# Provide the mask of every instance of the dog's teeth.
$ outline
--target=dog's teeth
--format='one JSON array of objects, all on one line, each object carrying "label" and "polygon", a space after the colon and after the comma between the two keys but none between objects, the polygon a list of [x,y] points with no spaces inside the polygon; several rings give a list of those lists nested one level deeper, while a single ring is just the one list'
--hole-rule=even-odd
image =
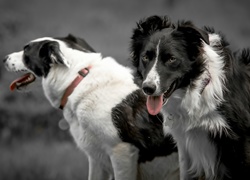
[{"label": "dog's teeth", "polygon": [[28,79],[30,82],[33,78],[33,76],[31,74]]}]

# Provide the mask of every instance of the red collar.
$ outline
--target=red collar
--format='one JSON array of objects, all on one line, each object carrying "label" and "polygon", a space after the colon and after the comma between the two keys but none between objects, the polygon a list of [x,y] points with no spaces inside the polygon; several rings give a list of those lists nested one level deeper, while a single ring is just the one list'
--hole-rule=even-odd
[{"label": "red collar", "polygon": [[73,91],[77,86],[83,79],[84,77],[88,75],[90,67],[82,69],[78,72],[78,75],[68,87],[64,93],[64,94],[61,100],[60,107],[58,108],[63,109],[66,103],[67,103],[68,97],[69,96],[70,96]]}]

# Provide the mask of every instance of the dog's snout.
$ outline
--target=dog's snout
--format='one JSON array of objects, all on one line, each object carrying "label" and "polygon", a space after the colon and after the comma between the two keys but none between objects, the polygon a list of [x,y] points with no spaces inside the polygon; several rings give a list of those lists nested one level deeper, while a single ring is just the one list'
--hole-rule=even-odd
[{"label": "dog's snout", "polygon": [[3,60],[3,63],[5,63],[9,57],[7,56],[5,56]]},{"label": "dog's snout", "polygon": [[145,94],[150,95],[152,95],[156,90],[156,85],[153,83],[143,83],[142,88]]}]

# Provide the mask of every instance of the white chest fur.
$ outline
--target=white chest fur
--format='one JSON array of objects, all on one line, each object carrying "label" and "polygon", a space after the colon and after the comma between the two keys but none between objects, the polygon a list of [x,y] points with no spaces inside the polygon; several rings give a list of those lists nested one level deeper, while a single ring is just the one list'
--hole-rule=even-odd
[{"label": "white chest fur", "polygon": [[178,92],[169,99],[167,104],[163,107],[164,119],[164,129],[165,133],[172,134],[177,143],[179,154],[179,158],[181,170],[181,177],[187,177],[191,175],[189,174],[196,175],[200,175],[205,173],[206,177],[210,177],[214,175],[215,171],[216,161],[216,150],[214,145],[209,141],[208,132],[205,128],[199,127],[194,127],[190,128],[190,118],[187,112],[184,108],[180,106],[182,100],[179,96],[181,92]]}]

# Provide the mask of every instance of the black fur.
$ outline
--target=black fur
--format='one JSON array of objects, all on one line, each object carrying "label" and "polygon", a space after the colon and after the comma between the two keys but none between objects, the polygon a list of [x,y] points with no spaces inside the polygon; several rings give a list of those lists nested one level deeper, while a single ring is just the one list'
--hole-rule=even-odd
[{"label": "black fur", "polygon": [[[187,86],[192,79],[194,79],[200,75],[204,71],[203,64],[204,63],[203,59],[199,57],[200,53],[201,45],[201,39],[208,43],[208,36],[206,32],[202,30],[197,28],[189,21],[182,21],[175,25],[169,21],[171,20],[165,16],[163,17],[153,16],[139,22],[136,29],[134,29],[132,37],[131,49],[132,59],[133,65],[137,68],[138,76],[142,78],[147,76],[148,70],[152,67],[155,54],[151,52],[155,51],[154,47],[155,47],[161,37],[161,44],[165,44],[160,46],[160,62],[158,67],[157,67],[162,74],[160,77],[172,77],[170,82],[162,83],[168,86],[175,81],[179,87]],[[176,70],[177,69],[183,69],[179,73],[174,76],[168,73]],[[175,62],[172,63],[168,60],[172,57],[175,57]],[[143,62],[142,59],[145,55],[148,60]],[[182,63],[187,59],[191,60],[187,63]],[[165,71],[166,67],[169,71]]]},{"label": "black fur", "polygon": [[[55,63],[58,64],[64,64],[63,58],[60,51],[59,47],[59,43],[55,41],[45,40],[43,41],[35,42],[31,42],[25,46],[24,47],[24,62],[29,69],[34,72],[37,76],[41,77],[42,76],[46,77],[50,70],[51,64]],[[79,50],[86,52],[95,52],[93,48],[89,45],[88,45],[86,41],[82,39],[69,34],[67,37],[55,38],[64,42],[71,48]]]},{"label": "black fur", "polygon": [[223,179],[250,179],[250,116],[250,71],[248,63],[249,61],[249,50],[243,50],[236,60],[231,53],[227,62],[226,60],[226,81],[225,85],[227,89],[224,94],[225,103],[223,103],[218,107],[218,111],[223,115],[227,122],[230,126],[231,132],[231,136],[224,134],[220,137],[216,137],[213,141],[218,149],[218,153],[221,159],[221,164],[225,165],[228,171],[228,177]]},{"label": "black fur", "polygon": [[140,52],[143,47],[144,43],[150,35],[157,31],[159,31],[166,28],[173,28],[174,26],[170,21],[168,17],[166,16],[161,18],[161,17],[156,16],[152,16],[144,20],[142,20],[137,24],[137,28],[135,29],[134,30],[132,38],[133,41],[131,49],[132,51],[131,55],[133,56],[132,61],[134,66],[138,66],[139,64]]},{"label": "black fur", "polygon": [[[216,32],[211,28],[205,27],[203,30],[196,27],[189,21],[185,21],[174,24],[168,19],[168,26],[159,26],[165,21],[166,17],[160,17],[152,16],[147,19],[140,21],[136,28],[133,32],[131,45],[132,59],[133,64],[136,68],[143,82],[152,66],[155,61],[155,55],[149,51],[156,47],[157,43],[161,40],[157,65],[157,73],[159,73],[162,94],[174,81],[179,82],[175,89],[183,89],[194,86],[193,82],[205,71],[205,61],[203,55],[204,51],[203,46],[203,42],[209,45],[208,34],[212,34]],[[212,179],[220,180],[231,179],[237,180],[240,179],[250,179],[250,64],[250,49],[245,49],[237,53],[232,53],[228,46],[229,45],[224,36],[220,33],[216,33],[220,35],[221,39],[219,44],[213,45],[213,49],[221,56],[225,64],[224,68],[226,80],[223,83],[225,87],[223,93],[224,100],[216,109],[226,122],[229,127],[229,132],[224,131],[220,134],[215,135],[211,131],[205,132],[209,135],[211,143],[215,145],[217,154],[216,173]],[[200,176],[195,178],[207,179],[208,178]],[[176,59],[169,62],[172,56]]]},{"label": "black fur", "polygon": [[38,42],[32,42],[28,44],[24,47],[24,56],[23,61],[24,59],[24,64],[38,76],[42,76],[46,77],[49,72],[50,68],[50,64],[52,63],[52,59],[50,57],[51,54],[56,54],[54,55],[60,59],[61,59],[60,55],[56,52],[58,52],[58,46],[59,46],[57,42],[53,42],[45,40],[46,41]]},{"label": "black fur", "polygon": [[151,161],[154,157],[159,156],[165,156],[177,151],[176,145],[173,141],[172,136],[164,136],[163,129],[163,122],[162,115],[158,114],[157,116],[153,116],[148,113],[146,109],[146,99],[144,95],[141,90],[137,90],[128,96],[119,104],[112,110],[112,119],[114,124],[117,128],[119,133],[120,138],[125,142],[131,143],[136,146],[139,150],[139,162]]},{"label": "black fur", "polygon": [[66,37],[63,38],[59,37],[54,39],[58,39],[65,42],[70,48],[75,49],[86,52],[95,52],[95,51],[84,39],[77,37],[76,37],[71,34],[70,34]]}]

